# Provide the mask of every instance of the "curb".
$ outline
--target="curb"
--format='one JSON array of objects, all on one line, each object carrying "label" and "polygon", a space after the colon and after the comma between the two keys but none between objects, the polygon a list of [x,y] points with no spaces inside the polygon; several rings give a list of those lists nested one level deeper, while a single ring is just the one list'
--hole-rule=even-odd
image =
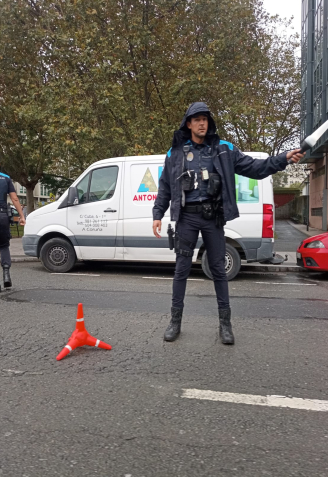
[{"label": "curb", "polygon": [[[241,271],[264,272],[304,272],[307,270],[302,268],[295,264],[287,265],[276,265],[254,264],[241,264]],[[11,258],[12,263],[36,262],[40,262],[39,258],[33,257],[21,257],[17,256]]]},{"label": "curb", "polygon": [[303,230],[299,227],[297,226],[301,224],[295,224],[294,222],[287,220],[287,223],[294,228],[305,235],[309,236],[307,237],[312,237],[320,234],[325,233],[325,231],[321,231],[318,229],[314,232],[309,231],[305,230]]},{"label": "curb", "polygon": [[12,263],[29,262],[37,262],[41,261],[37,258],[31,257],[19,257],[15,256],[10,258]]},{"label": "curb", "polygon": [[253,264],[246,265],[246,264],[241,266],[241,271],[273,272],[306,272],[307,270],[295,264],[296,265],[260,265],[251,265]]}]

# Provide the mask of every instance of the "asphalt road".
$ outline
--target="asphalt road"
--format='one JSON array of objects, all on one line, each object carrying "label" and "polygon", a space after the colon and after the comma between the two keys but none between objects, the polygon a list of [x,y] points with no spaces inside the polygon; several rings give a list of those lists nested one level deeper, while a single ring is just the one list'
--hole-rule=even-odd
[{"label": "asphalt road", "polygon": [[[189,281],[181,338],[173,343],[163,343],[162,336],[169,319],[173,267],[79,266],[73,271],[78,275],[51,275],[38,263],[22,263],[13,265],[14,290],[0,294],[0,474],[7,477],[70,476],[152,477],[283,476],[326,477],[328,473],[328,412],[184,398],[186,389],[208,390],[239,395],[276,395],[313,400],[327,400],[328,382],[327,338],[328,332],[328,275],[243,273],[230,284],[236,346],[227,348],[220,343],[213,285],[200,271],[194,270]],[[112,351],[84,347],[76,350],[59,363],[55,359],[74,330],[77,302],[83,302],[86,327],[96,337],[112,345]]]},{"label": "asphalt road", "polygon": [[276,234],[275,243],[275,250],[290,252],[296,252],[300,242],[309,237],[291,225],[285,220],[275,220],[275,236]]}]

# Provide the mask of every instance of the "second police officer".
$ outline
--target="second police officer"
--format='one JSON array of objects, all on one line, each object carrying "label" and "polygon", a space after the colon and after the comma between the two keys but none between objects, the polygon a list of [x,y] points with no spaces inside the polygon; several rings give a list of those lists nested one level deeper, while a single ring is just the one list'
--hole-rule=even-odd
[{"label": "second police officer", "polygon": [[160,239],[161,221],[171,202],[171,220],[176,222],[175,241],[176,263],[173,285],[171,319],[164,335],[165,341],[173,341],[180,335],[186,285],[192,262],[193,253],[200,231],[208,256],[208,260],[214,283],[218,306],[220,336],[223,344],[234,344],[234,336],[232,332],[228,285],[225,269],[225,248],[224,227],[225,223],[239,216],[236,200],[235,183],[235,173],[254,179],[262,179],[286,168],[290,159],[296,164],[303,156],[298,149],[262,160],[257,160],[244,154],[232,144],[221,140],[216,131],[216,125],[208,107],[203,101],[191,104],[186,112],[179,129],[174,134],[172,145],[166,156],[164,168],[159,183],[158,193],[153,209],[153,232],[156,237]]},{"label": "second police officer", "polygon": [[[0,246],[1,264],[3,271],[4,287],[9,289],[12,285],[12,283],[10,275],[11,259],[9,247],[10,239],[10,221],[8,207],[11,207],[7,203],[7,196],[9,195],[20,216],[20,225],[25,225],[25,219],[13,184],[9,176],[0,172]],[[1,285],[0,290],[1,292]]]}]

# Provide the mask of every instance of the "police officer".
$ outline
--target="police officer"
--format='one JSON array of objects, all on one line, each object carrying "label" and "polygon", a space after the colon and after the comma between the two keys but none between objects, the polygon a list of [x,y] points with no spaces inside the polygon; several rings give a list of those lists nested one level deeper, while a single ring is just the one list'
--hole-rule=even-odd
[{"label": "police officer", "polygon": [[219,330],[222,343],[234,345],[234,336],[232,330],[228,286],[225,270],[225,241],[223,227],[227,221],[233,220],[239,216],[236,200],[235,183],[235,173],[254,179],[262,179],[286,168],[290,159],[296,164],[303,156],[298,149],[262,160],[257,160],[245,155],[236,147],[229,142],[220,140],[216,132],[216,126],[209,109],[205,103],[197,102],[190,105],[178,130],[174,134],[172,145],[166,156],[164,168],[159,183],[158,195],[153,208],[153,232],[156,237],[160,239],[161,221],[171,202],[171,220],[176,222],[175,241],[176,265],[173,283],[173,292],[171,314],[171,320],[164,334],[164,341],[174,341],[180,334],[186,284],[192,263],[193,253],[200,231],[208,254],[209,265],[213,276],[219,312]]},{"label": "police officer", "polygon": [[[10,221],[8,213],[7,199],[7,195],[9,195],[20,216],[20,225],[25,225],[25,219],[13,184],[9,176],[0,172],[0,243],[1,265],[3,269],[4,287],[9,289],[12,285],[10,274],[11,260],[9,248],[10,234]],[[1,285],[0,290],[1,292]]]}]

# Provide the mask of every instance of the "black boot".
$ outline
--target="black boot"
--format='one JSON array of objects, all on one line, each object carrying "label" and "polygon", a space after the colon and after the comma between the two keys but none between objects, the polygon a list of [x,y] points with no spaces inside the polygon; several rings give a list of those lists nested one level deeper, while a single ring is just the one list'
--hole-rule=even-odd
[{"label": "black boot", "polygon": [[181,325],[183,309],[172,307],[171,310],[171,320],[165,332],[164,336],[164,340],[167,341],[171,342],[177,339],[180,333],[181,329]]},{"label": "black boot", "polygon": [[225,309],[219,309],[220,333],[219,331],[219,333],[223,344],[228,344],[233,345],[234,343],[234,336],[232,331],[231,320],[231,310],[232,309],[229,308]]},{"label": "black boot", "polygon": [[12,283],[9,270],[10,270],[10,267],[8,265],[4,265],[3,270],[4,288],[8,288],[12,287]]}]

